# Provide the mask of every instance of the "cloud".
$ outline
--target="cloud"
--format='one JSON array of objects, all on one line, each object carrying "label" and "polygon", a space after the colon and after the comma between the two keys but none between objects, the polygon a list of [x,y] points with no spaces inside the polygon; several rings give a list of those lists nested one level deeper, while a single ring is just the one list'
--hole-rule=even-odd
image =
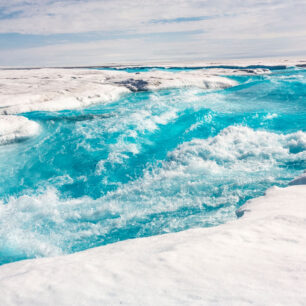
[{"label": "cloud", "polygon": [[[95,60],[82,55],[77,49],[97,57],[95,64],[113,61],[130,61],[134,58],[142,61],[163,59],[201,57],[258,56],[263,53],[303,53],[306,49],[305,38],[306,30],[305,13],[306,5],[305,1],[295,0],[288,1],[278,0],[263,1],[247,0],[214,0],[175,0],[171,1],[159,0],[99,0],[67,0],[63,1],[47,0],[0,0],[0,55],[7,55],[0,58],[0,65],[23,61],[24,65],[40,60],[41,64],[52,63],[64,66],[70,58],[68,52],[72,52],[73,62],[85,65]],[[31,60],[31,53],[27,50],[34,50],[35,55]],[[260,50],[259,46],[264,46],[265,50]],[[279,46],[280,50],[276,50],[275,46]],[[48,55],[40,54],[40,50]]]},{"label": "cloud", "polygon": [[190,22],[192,22],[206,20],[211,19],[216,17],[214,16],[196,16],[192,17],[179,17],[171,19],[154,19],[149,22],[150,23],[157,24],[162,23],[160,24],[173,23]]}]

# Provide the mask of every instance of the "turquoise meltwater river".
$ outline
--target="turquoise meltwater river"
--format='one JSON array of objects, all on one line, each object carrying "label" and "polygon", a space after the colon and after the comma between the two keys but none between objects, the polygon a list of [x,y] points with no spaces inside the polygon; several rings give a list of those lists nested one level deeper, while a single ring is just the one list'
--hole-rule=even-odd
[{"label": "turquoise meltwater river", "polygon": [[235,211],[249,199],[263,195],[266,189],[272,186],[287,186],[288,182],[306,169],[306,70],[294,68],[273,70],[271,74],[228,77],[237,81],[238,85],[231,88],[219,90],[204,90],[196,88],[185,88],[129,93],[112,103],[98,104],[89,108],[70,111],[50,112],[34,112],[21,114],[42,126],[40,134],[22,142],[0,146],[0,264],[30,258],[71,253],[127,239],[181,231],[191,228],[215,226],[236,218]]}]

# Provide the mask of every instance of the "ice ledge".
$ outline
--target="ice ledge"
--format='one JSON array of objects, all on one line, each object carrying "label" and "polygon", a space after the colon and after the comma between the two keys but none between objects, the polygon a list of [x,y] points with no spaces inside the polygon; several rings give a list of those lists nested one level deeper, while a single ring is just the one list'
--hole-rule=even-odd
[{"label": "ice ledge", "polygon": [[237,85],[237,82],[228,78],[215,75],[211,75],[203,71],[193,72],[184,71],[177,73],[161,71],[134,73],[130,73],[123,71],[113,71],[86,69],[37,69],[35,70],[0,70],[0,115],[10,115],[35,111],[57,111],[69,109],[83,108],[96,103],[104,103],[113,101],[125,93],[129,93],[133,91],[156,90],[168,88],[174,88],[194,86],[206,89],[222,89]]},{"label": "ice ledge", "polygon": [[0,115],[0,145],[16,142],[20,141],[38,134],[40,127],[36,122],[28,120],[27,118],[20,116],[6,116]]},{"label": "ice ledge", "polygon": [[173,234],[131,240],[96,248],[66,256],[22,261],[5,265],[0,267],[0,305],[174,305],[303,305],[306,299],[305,285],[306,273],[305,243],[306,239],[306,186],[300,185],[283,188],[274,187],[268,190],[265,196],[249,201],[242,209],[249,211],[242,218],[221,226],[202,229],[195,229]]}]

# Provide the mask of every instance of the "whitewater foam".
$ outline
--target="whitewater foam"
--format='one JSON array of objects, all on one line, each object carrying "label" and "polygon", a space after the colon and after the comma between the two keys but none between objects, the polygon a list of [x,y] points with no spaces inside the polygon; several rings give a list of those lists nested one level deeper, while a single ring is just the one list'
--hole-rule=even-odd
[{"label": "whitewater foam", "polygon": [[[289,179],[291,174],[286,171],[286,165],[305,160],[306,144],[305,140],[306,134],[301,132],[284,135],[253,129],[243,126],[230,126],[215,136],[207,139],[196,139],[182,144],[172,151],[165,160],[145,169],[141,177],[124,184],[118,184],[116,189],[95,200],[89,197],[70,199],[63,198],[60,192],[52,188],[37,195],[26,195],[16,198],[9,198],[7,205],[0,205],[0,241],[3,250],[15,247],[15,255],[9,255],[13,258],[20,254],[27,258],[67,253],[115,241],[121,234],[124,239],[142,236],[148,232],[152,235],[185,229],[200,225],[216,225],[234,218],[236,208],[241,198],[246,198],[254,194],[252,186],[256,185],[263,190],[267,184],[272,185],[280,182],[285,178]],[[59,181],[59,185],[73,183],[73,179],[67,175],[48,182],[53,184]],[[111,158],[119,163],[123,162],[117,146]],[[104,166],[102,162],[96,171],[102,171]],[[114,234],[114,229],[118,230],[118,235]],[[190,215],[187,211],[194,212]]]},{"label": "whitewater foam", "polygon": [[[225,167],[229,170],[232,169],[241,170],[249,172],[266,170],[272,168],[277,161],[283,161],[295,159],[303,160],[306,156],[306,133],[300,131],[298,132],[286,135],[281,135],[265,131],[257,130],[257,131],[245,126],[231,126],[221,131],[217,136],[206,139],[195,139],[189,142],[183,144],[176,150],[169,154],[169,158],[178,163],[185,165],[202,165],[208,162],[211,168],[211,161],[213,161],[216,169],[220,167]],[[290,154],[294,152],[297,154]]]}]

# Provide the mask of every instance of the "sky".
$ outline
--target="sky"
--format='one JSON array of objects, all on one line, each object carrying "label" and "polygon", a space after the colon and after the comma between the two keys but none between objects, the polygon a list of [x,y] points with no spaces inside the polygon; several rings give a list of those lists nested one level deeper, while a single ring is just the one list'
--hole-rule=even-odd
[{"label": "sky", "polygon": [[192,61],[241,58],[292,56],[302,56],[306,54],[306,0],[298,0],[174,0],[170,1],[158,0],[67,0],[63,1],[47,0],[0,0],[0,66],[75,66],[98,65],[117,63],[122,64],[135,63]]}]

